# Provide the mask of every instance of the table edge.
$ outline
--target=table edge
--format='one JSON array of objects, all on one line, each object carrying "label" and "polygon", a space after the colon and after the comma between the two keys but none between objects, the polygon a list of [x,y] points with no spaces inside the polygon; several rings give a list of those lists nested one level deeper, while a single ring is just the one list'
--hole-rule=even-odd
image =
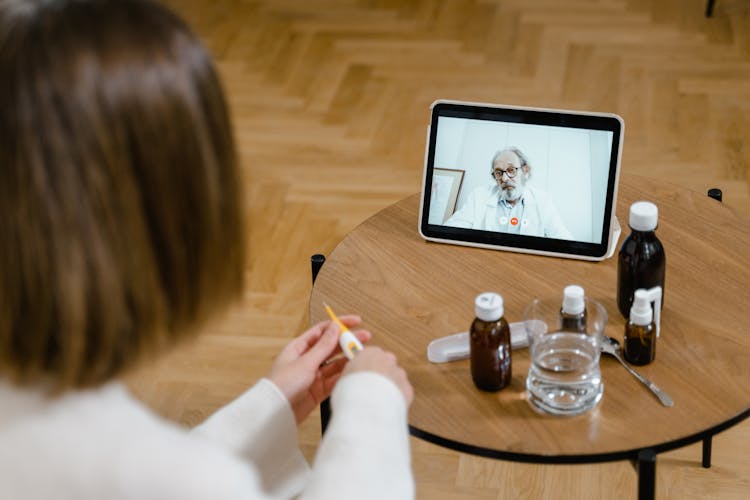
[{"label": "table edge", "polygon": [[[711,438],[715,435],[736,425],[750,417],[750,407],[746,407],[731,417],[715,425],[672,440],[635,448],[588,454],[544,454],[516,452],[474,445],[441,436],[408,423],[409,434],[414,437],[448,449],[477,456],[526,463],[553,464],[574,464],[597,463],[637,459],[640,451],[651,450],[658,454],[681,448]],[[327,259],[335,254],[341,244],[354,231],[382,212],[396,205],[401,205],[420,197],[421,192],[414,192],[381,209],[364,220],[343,237],[327,255]],[[700,192],[663,179],[658,179],[670,187],[686,191],[695,196],[701,196]],[[730,204],[722,204],[734,217],[750,222],[750,218],[738,212]],[[626,174],[625,176],[637,179],[652,180],[648,177],[634,174]],[[313,317],[312,304],[311,299],[308,304],[311,319]],[[310,292],[310,299],[315,292],[315,279]]]},{"label": "table edge", "polygon": [[409,423],[409,431],[410,435],[428,442],[456,451],[482,457],[507,460],[517,462],[548,464],[572,464],[595,463],[637,459],[639,452],[645,449],[653,450],[657,454],[683,447],[711,437],[738,424],[750,416],[750,407],[735,416],[712,427],[694,434],[667,442],[643,448],[635,448],[627,450],[581,455],[543,455],[505,451],[468,444],[448,439],[418,428]]}]

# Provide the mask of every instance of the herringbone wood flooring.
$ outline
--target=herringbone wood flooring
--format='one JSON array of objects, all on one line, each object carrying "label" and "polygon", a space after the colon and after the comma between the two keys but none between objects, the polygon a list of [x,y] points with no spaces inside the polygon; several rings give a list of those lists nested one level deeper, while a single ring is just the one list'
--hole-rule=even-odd
[{"label": "herringbone wood flooring", "polygon": [[[718,0],[713,19],[703,18],[704,0],[314,0],[310,1],[170,0],[170,4],[194,26],[216,57],[229,97],[246,178],[250,257],[245,297],[225,317],[206,328],[204,335],[129,377],[131,388],[161,414],[188,425],[196,424],[265,373],[279,348],[307,326],[307,302],[310,289],[309,255],[328,252],[356,225],[384,207],[420,189],[429,103],[439,98],[614,112],[626,119],[622,170],[668,180],[698,191],[720,186],[728,206],[750,216],[750,1]],[[627,462],[586,466],[541,466],[494,461],[461,455],[413,439],[414,467],[420,499],[529,498],[635,498],[637,477]],[[701,469],[699,445],[659,456],[657,490],[658,498],[749,498],[750,490],[750,421],[715,437],[713,468]],[[320,437],[316,415],[300,427],[300,440],[311,458]]]}]

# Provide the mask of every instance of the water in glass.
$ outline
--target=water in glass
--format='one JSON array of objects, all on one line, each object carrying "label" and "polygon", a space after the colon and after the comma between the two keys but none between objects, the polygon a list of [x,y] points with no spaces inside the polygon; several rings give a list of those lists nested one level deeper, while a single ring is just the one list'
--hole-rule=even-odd
[{"label": "water in glass", "polygon": [[529,401],[532,405],[543,412],[560,415],[575,415],[592,409],[601,400],[603,389],[599,365],[600,347],[595,337],[586,334],[567,332],[552,332],[539,336],[531,347],[531,366],[528,373],[526,384]]}]

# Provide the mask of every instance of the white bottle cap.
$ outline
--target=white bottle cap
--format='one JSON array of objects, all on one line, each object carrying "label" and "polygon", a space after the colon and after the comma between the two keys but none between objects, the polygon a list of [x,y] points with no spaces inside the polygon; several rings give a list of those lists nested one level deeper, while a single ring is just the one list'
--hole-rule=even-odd
[{"label": "white bottle cap", "polygon": [[635,291],[634,298],[630,313],[630,322],[636,325],[643,326],[651,324],[653,317],[649,294],[646,289],[639,289]]},{"label": "white bottle cap", "polygon": [[569,285],[564,288],[562,307],[562,313],[577,315],[583,313],[585,308],[584,297],[584,290],[581,286],[575,285]]},{"label": "white bottle cap", "polygon": [[477,296],[475,300],[475,311],[476,317],[483,321],[497,321],[503,316],[504,310],[502,297],[499,294],[490,292],[486,292]]},{"label": "white bottle cap", "polygon": [[[630,322],[636,325],[645,326],[650,324],[653,318],[656,328],[656,333],[658,338],[660,335],[661,304],[662,294],[662,288],[659,286],[648,289],[637,289],[634,294],[634,299],[630,313]],[[653,313],[652,310],[652,303],[653,305]]]},{"label": "white bottle cap", "polygon": [[631,204],[629,215],[629,226],[633,229],[639,231],[652,231],[656,228],[658,220],[658,209],[656,205],[647,201],[639,201]]}]

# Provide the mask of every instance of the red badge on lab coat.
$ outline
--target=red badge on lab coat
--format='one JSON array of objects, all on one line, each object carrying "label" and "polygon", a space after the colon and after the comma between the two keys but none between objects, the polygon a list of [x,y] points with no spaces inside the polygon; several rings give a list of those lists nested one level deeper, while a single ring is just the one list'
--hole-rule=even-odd
[{"label": "red badge on lab coat", "polygon": [[510,220],[511,225],[513,226],[517,226],[519,222],[518,218],[516,217],[512,217]]}]

